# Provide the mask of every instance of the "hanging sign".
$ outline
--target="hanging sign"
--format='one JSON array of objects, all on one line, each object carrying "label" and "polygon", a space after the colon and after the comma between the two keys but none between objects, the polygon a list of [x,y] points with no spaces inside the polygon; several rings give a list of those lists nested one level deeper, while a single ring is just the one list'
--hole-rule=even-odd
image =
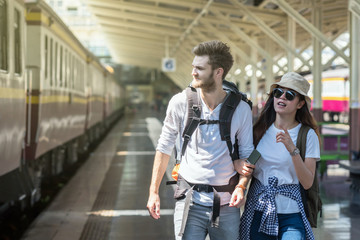
[{"label": "hanging sign", "polygon": [[163,58],[162,61],[162,71],[165,72],[174,72],[176,69],[176,62],[175,58]]}]

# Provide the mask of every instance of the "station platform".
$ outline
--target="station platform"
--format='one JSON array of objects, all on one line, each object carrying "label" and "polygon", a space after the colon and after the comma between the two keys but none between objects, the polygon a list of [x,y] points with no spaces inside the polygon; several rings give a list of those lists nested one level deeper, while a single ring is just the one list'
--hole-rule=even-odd
[{"label": "station platform", "polygon": [[[79,240],[119,239],[136,240],[165,240],[174,239],[173,226],[173,209],[175,203],[173,197],[173,188],[164,183],[170,179],[170,175],[173,164],[169,163],[168,170],[160,188],[161,200],[161,218],[155,221],[149,216],[146,206],[156,144],[161,130],[162,122],[162,116],[153,111],[143,111],[127,114],[119,121],[68,183],[58,194],[50,206],[41,213],[25,233],[22,239],[31,240]],[[339,240],[360,239],[360,193],[350,190],[349,171],[336,165],[331,165],[320,183],[323,206],[323,216],[319,222],[319,227],[314,230],[316,239],[327,240]]]}]

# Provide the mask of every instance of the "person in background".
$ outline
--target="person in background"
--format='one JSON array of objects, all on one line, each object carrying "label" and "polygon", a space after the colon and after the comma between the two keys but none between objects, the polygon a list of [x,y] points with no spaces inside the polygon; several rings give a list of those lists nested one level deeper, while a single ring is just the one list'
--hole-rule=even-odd
[{"label": "person in background", "polygon": [[[174,217],[174,223],[176,239],[190,240],[188,239],[203,240],[208,233],[211,239],[220,240],[229,240],[236,239],[239,233],[240,213],[239,207],[243,203],[245,186],[241,182],[247,178],[242,177],[251,173],[253,165],[244,162],[253,150],[252,129],[252,114],[248,104],[241,100],[234,113],[231,126],[231,139],[234,144],[237,137],[240,159],[232,161],[226,142],[221,140],[219,124],[209,124],[199,125],[189,141],[180,165],[178,183],[178,189],[175,193],[176,203]],[[199,94],[202,108],[201,119],[218,120],[221,107],[224,100],[229,93],[223,89],[222,84],[224,78],[229,71],[233,63],[233,58],[227,45],[219,41],[215,40],[201,43],[192,50],[195,55],[192,64],[192,87],[196,88]],[[187,99],[186,92],[184,91],[172,97],[169,103],[164,123],[156,151],[147,207],[150,214],[154,219],[160,219],[160,208],[159,187],[167,166],[178,134],[182,134],[187,117]],[[220,198],[219,222],[212,222],[214,198],[214,188],[228,186],[232,187],[231,193],[227,191],[216,191]],[[179,186],[189,185],[194,187],[185,191],[179,191]],[[190,204],[185,202],[186,196],[191,200]],[[237,179],[237,172],[243,174]]]},{"label": "person in background", "polygon": [[[250,188],[247,197],[244,213],[241,218],[240,230],[241,234],[239,239],[267,240],[284,239],[298,240],[307,239],[314,239],[313,233],[305,214],[301,196],[299,183],[306,189],[310,188],[313,182],[316,168],[316,163],[320,158],[320,139],[317,124],[310,112],[311,100],[307,94],[310,86],[307,80],[297,73],[290,72],[283,75],[280,82],[273,84],[270,89],[270,94],[264,107],[253,129],[255,147],[260,152],[261,157],[256,164]],[[305,159],[302,159],[296,146],[297,137],[302,124],[310,127],[307,137]]]}]

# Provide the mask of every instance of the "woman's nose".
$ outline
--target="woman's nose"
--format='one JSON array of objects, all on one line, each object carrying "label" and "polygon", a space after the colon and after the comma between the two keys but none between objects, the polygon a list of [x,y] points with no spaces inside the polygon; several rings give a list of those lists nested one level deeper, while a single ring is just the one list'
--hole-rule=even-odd
[{"label": "woman's nose", "polygon": [[280,98],[285,99],[287,98],[285,96],[286,92],[285,90],[282,95],[281,94]]}]

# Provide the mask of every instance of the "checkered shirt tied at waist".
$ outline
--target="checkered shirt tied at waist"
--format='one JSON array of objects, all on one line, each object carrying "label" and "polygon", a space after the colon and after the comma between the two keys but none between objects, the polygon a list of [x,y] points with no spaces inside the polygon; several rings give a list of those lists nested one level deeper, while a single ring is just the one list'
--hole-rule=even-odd
[{"label": "checkered shirt tied at waist", "polygon": [[244,212],[241,218],[239,240],[250,240],[250,228],[255,210],[263,212],[259,230],[264,233],[269,235],[276,236],[278,235],[279,228],[277,212],[275,200],[276,195],[279,194],[290,198],[296,201],[299,207],[302,218],[305,228],[307,240],[314,240],[314,236],[310,225],[307,219],[301,197],[300,188],[299,184],[285,184],[278,186],[278,178],[274,176],[273,177],[269,177],[267,186],[263,185],[260,181],[255,178],[252,179],[252,183],[248,193]]}]

